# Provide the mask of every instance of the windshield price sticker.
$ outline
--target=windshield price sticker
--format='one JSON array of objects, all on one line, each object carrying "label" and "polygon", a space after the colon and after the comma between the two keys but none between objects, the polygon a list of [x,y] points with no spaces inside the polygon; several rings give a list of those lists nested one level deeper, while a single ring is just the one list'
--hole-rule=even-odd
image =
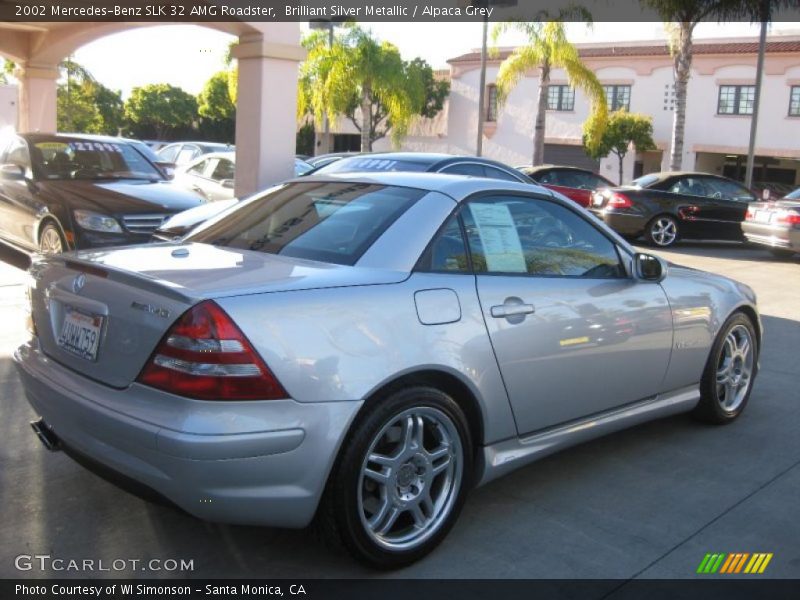
[{"label": "windshield price sticker", "polygon": [[482,204],[476,203],[470,205],[470,211],[476,224],[483,248],[488,271],[503,272],[526,273],[527,268],[519,236],[509,209],[505,204]]}]

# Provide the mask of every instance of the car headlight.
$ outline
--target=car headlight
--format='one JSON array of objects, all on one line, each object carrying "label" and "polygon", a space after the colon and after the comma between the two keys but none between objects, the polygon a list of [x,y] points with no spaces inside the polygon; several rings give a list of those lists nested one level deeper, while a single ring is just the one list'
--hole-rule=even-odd
[{"label": "car headlight", "polygon": [[76,222],[82,229],[108,233],[122,233],[122,229],[117,220],[110,216],[83,210],[75,210],[73,213]]}]

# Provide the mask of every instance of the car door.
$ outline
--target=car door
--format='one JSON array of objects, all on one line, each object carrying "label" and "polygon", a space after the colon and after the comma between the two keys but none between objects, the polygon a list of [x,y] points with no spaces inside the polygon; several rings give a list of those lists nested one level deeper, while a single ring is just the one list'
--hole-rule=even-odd
[{"label": "car door", "polygon": [[213,201],[229,199],[234,197],[233,189],[229,184],[235,179],[235,169],[234,162],[226,158],[219,158],[211,170],[208,178],[207,193],[209,200]]},{"label": "car door", "polygon": [[714,204],[714,211],[713,216],[717,221],[721,237],[728,239],[742,239],[741,224],[745,219],[749,203],[756,201],[756,197],[743,186],[733,181],[715,177],[708,177],[704,180],[712,196]]},{"label": "car door", "polygon": [[482,195],[466,203],[461,213],[469,242],[471,261],[476,274],[476,283],[485,321],[521,434],[538,431],[648,398],[658,394],[669,363],[672,340],[672,319],[666,296],[660,285],[630,278],[615,243],[579,212],[555,201],[518,195]]},{"label": "car door", "polygon": [[35,243],[35,229],[37,222],[37,212],[36,199],[34,195],[35,186],[32,182],[33,174],[29,148],[27,142],[23,138],[14,137],[5,152],[1,163],[18,166],[25,174],[24,178],[0,178],[0,219],[2,223],[3,235],[13,242],[20,243],[28,247]]},{"label": "car door", "polygon": [[681,220],[682,235],[693,237],[715,239],[723,235],[725,228],[720,223],[719,205],[712,196],[713,192],[707,184],[708,178],[701,175],[688,174],[673,178],[664,184],[667,192],[671,195],[672,207]]},{"label": "car door", "polygon": [[206,179],[205,174],[209,166],[209,159],[203,159],[190,166],[183,174],[180,178],[184,186],[194,192],[205,200],[209,200],[205,186]]}]

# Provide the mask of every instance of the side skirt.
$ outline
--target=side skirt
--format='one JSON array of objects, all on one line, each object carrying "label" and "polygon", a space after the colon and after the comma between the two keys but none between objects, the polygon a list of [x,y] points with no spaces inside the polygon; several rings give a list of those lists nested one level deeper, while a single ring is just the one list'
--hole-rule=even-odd
[{"label": "side skirt", "polygon": [[598,437],[648,421],[688,411],[695,407],[700,398],[699,385],[693,385],[660,395],[646,400],[594,415],[524,437],[506,440],[484,447],[479,459],[479,486],[507,474],[516,469],[565,448],[585,442]]}]

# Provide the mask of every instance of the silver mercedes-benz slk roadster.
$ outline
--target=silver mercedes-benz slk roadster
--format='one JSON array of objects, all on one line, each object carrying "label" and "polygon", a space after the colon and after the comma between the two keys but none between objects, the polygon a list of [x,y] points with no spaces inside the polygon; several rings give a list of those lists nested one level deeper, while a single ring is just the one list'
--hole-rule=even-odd
[{"label": "silver mercedes-benz slk roadster", "polygon": [[757,372],[762,330],[752,289],[726,278],[668,264],[654,256],[639,253],[585,210],[543,188],[511,182],[433,174],[384,173],[319,176],[292,181],[244,201],[180,241],[52,256],[36,261],[30,270],[31,338],[14,356],[29,401],[41,418],[32,425],[45,444],[161,495],[197,517],[218,522],[290,527],[314,523],[365,563],[395,568],[418,559],[435,548],[453,525],[469,490],[554,451],[644,421],[688,410],[711,423],[731,423],[745,408]]}]

